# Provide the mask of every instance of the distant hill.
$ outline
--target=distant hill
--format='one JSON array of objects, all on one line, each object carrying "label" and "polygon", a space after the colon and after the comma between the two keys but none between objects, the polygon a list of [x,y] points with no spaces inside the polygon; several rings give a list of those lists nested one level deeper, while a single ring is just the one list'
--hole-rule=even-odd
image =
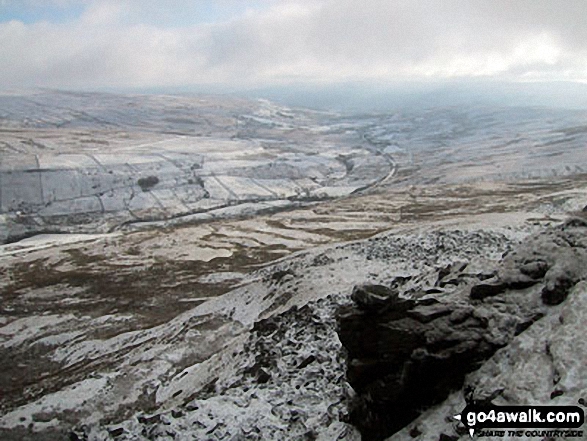
[{"label": "distant hill", "polygon": [[388,111],[400,108],[424,108],[459,105],[466,106],[478,106],[482,105],[523,107],[530,106],[540,106],[575,109],[587,109],[587,85],[574,82],[532,82],[524,83],[479,81],[463,82],[409,82],[392,84],[355,82],[321,85],[298,84],[276,87],[260,88],[243,92],[247,96],[252,97],[261,96],[286,105],[307,107],[319,109],[335,109],[345,111]]}]

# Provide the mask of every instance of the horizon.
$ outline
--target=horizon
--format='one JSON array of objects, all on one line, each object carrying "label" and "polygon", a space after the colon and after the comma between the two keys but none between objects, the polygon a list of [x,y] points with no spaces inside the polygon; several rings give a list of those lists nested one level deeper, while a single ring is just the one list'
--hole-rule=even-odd
[{"label": "horizon", "polygon": [[339,111],[344,113],[383,112],[460,106],[464,108],[483,107],[514,107],[527,108],[538,107],[577,110],[587,110],[587,84],[572,82],[557,82],[555,87],[549,82],[461,81],[414,82],[390,83],[349,82],[320,85],[308,83],[299,83],[284,85],[270,85],[263,87],[240,88],[228,85],[200,85],[139,88],[110,88],[106,87],[84,88],[71,88],[49,87],[0,89],[0,94],[19,95],[38,92],[112,94],[116,95],[227,96],[251,100],[265,99],[287,107],[312,109],[320,111]]}]

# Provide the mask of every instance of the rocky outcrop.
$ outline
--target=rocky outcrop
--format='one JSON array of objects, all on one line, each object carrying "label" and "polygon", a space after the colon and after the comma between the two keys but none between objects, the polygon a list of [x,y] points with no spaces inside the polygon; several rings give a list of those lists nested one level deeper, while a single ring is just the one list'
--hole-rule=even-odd
[{"label": "rocky outcrop", "polygon": [[[415,439],[419,441],[436,441],[440,439],[466,440],[471,439],[463,426],[455,421],[451,416],[461,412],[467,401],[484,402],[489,401],[496,405],[506,406],[521,405],[578,405],[585,410],[587,393],[587,378],[583,372],[587,362],[587,346],[581,337],[587,324],[587,282],[582,281],[575,285],[568,297],[562,304],[550,308],[549,314],[513,339],[507,346],[499,350],[479,369],[466,377],[462,390],[454,391],[442,404],[432,407],[386,441],[399,441]],[[508,441],[520,440],[520,438],[506,436],[498,439]]]},{"label": "rocky outcrop", "polygon": [[[506,347],[519,335],[546,316],[550,317],[578,283],[587,278],[587,224],[581,219],[573,219],[560,226],[530,237],[512,252],[504,256],[499,264],[482,273],[468,272],[466,262],[438,268],[435,286],[421,286],[404,290],[405,280],[396,280],[391,286],[358,286],[351,295],[355,304],[340,308],[338,315],[339,337],[348,354],[347,378],[358,395],[351,411],[351,420],[360,430],[365,440],[384,439],[401,429],[421,414],[424,410],[445,400],[450,393],[461,388],[467,375],[476,370],[498,350]],[[561,351],[550,346],[542,351],[550,353]],[[483,396],[492,398],[493,391]],[[411,435],[421,434],[418,428]],[[560,344],[570,344],[560,338]]]},{"label": "rocky outcrop", "polygon": [[365,439],[382,439],[399,429],[416,417],[422,408],[441,402],[453,390],[460,388],[466,374],[492,355],[497,349],[506,345],[519,329],[526,327],[541,313],[528,313],[518,318],[511,312],[501,312],[491,308],[475,308],[469,304],[454,301],[442,302],[432,297],[419,300],[404,300],[396,293],[390,293],[389,304],[381,313],[365,310],[361,303],[341,311],[339,336],[349,355],[347,377],[359,397],[351,414],[351,419],[360,429]]}]

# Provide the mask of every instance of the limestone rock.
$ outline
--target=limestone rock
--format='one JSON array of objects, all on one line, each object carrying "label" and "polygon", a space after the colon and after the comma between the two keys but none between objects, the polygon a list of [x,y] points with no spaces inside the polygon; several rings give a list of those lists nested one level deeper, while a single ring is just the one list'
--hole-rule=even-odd
[{"label": "limestone rock", "polygon": [[[466,406],[466,400],[487,401],[497,405],[576,405],[584,407],[587,394],[587,378],[584,374],[584,368],[587,364],[587,344],[581,337],[587,324],[587,282],[579,282],[572,290],[567,300],[562,304],[550,309],[550,314],[538,321],[526,331],[515,337],[508,346],[498,350],[480,369],[466,376],[463,388],[468,394],[459,391],[454,393],[442,404],[432,408],[391,437],[387,441],[412,440],[412,434],[418,431],[418,441],[437,441],[439,433],[445,433],[463,441],[469,439],[469,435],[463,432],[461,427],[451,420],[450,416],[460,412]],[[512,440],[520,438],[505,437],[499,439]]]},{"label": "limestone rock", "polygon": [[[568,330],[584,318],[584,284],[574,290],[575,296],[560,309],[549,307],[563,303],[579,281],[587,279],[587,238],[585,227],[575,223],[567,223],[529,238],[512,252],[506,255],[493,271],[494,276],[464,274],[465,264],[439,268],[436,285],[453,286],[453,291],[441,292],[427,288],[424,284],[430,277],[421,276],[422,287],[412,287],[411,293],[437,293],[415,295],[414,299],[404,299],[408,293],[383,287],[363,286],[355,287],[352,298],[356,304],[340,308],[338,319],[340,340],[348,353],[347,378],[357,395],[350,417],[365,439],[384,439],[415,419],[424,408],[440,404],[453,391],[461,388],[465,379],[477,400],[491,400],[498,396],[501,390],[520,389],[511,393],[515,403],[547,404],[552,399],[560,400],[581,376],[572,354],[573,336]],[[514,367],[521,377],[516,387],[508,377]],[[441,432],[447,437],[460,437],[449,426]],[[419,426],[411,425],[411,433],[421,433]],[[554,359],[554,353],[564,360],[559,366]],[[587,357],[587,348],[580,348],[583,354],[578,358]],[[470,374],[481,367],[478,374]]]}]

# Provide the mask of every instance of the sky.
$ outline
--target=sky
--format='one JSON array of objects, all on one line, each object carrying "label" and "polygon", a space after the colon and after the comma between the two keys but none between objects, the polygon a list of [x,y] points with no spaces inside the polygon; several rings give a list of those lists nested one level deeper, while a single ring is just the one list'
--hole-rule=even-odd
[{"label": "sky", "polygon": [[67,89],[180,87],[194,85],[226,85],[245,88],[294,83],[329,84],[353,81],[380,83],[484,80],[521,82],[556,81],[587,82],[587,0],[215,0],[0,0],[0,88],[50,87]]}]

